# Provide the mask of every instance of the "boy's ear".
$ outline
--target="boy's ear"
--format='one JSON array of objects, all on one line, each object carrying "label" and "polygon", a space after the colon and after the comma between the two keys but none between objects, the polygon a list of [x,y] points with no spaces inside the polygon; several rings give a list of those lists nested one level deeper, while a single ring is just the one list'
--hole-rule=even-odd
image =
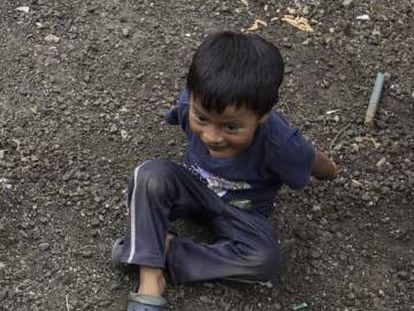
[{"label": "boy's ear", "polygon": [[265,123],[268,119],[270,115],[270,112],[269,112],[264,115],[260,117],[259,122],[260,123]]}]

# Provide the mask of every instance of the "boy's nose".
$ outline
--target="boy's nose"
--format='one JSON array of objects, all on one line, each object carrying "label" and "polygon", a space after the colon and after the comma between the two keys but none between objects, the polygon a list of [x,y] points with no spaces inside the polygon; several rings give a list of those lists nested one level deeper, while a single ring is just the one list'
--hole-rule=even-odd
[{"label": "boy's nose", "polygon": [[221,144],[224,140],[224,139],[221,134],[220,130],[214,127],[207,127],[203,132],[202,138],[203,142],[209,145],[217,145]]}]

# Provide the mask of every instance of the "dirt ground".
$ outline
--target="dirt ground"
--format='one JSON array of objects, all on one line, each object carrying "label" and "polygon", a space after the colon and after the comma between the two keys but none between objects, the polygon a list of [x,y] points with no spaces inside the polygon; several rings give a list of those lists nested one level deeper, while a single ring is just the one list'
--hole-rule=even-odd
[{"label": "dirt ground", "polygon": [[[271,287],[215,282],[167,287],[168,310],[292,310],[304,301],[307,310],[351,311],[356,310],[414,310],[414,135],[414,57],[414,4],[413,0],[341,1],[320,1],[254,0],[238,1],[202,0],[153,1],[141,0],[1,0],[0,5],[0,310],[14,311],[27,310],[87,310],[116,311],[125,310],[127,293],[132,281],[110,268],[111,241],[122,234],[125,218],[124,197],[127,178],[138,162],[158,157],[179,160],[185,147],[184,137],[176,127],[168,126],[163,119],[164,113],[184,85],[186,71],[194,50],[206,35],[222,29],[241,30],[260,18],[268,24],[257,31],[280,47],[287,64],[281,100],[277,107],[321,149],[331,153],[340,165],[340,176],[336,181],[310,185],[302,191],[283,190],[278,197],[272,220],[277,229],[286,258],[286,268],[279,285]],[[374,130],[367,129],[363,121],[377,71],[388,72]],[[286,13],[307,18],[315,32],[302,32],[281,19]]]}]

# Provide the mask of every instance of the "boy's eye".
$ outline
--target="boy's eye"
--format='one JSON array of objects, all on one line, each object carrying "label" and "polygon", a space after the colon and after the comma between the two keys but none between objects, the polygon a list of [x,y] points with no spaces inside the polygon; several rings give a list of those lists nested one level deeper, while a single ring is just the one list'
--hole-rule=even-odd
[{"label": "boy's eye", "polygon": [[241,127],[237,124],[228,124],[227,126],[226,124],[226,129],[231,132],[237,132],[240,128]]},{"label": "boy's eye", "polygon": [[196,115],[197,120],[200,122],[206,122],[206,118],[204,116],[200,115]]}]

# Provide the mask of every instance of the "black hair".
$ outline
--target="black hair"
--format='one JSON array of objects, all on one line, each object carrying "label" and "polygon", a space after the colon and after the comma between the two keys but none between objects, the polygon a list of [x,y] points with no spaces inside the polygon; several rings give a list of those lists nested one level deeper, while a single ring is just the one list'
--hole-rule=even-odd
[{"label": "black hair", "polygon": [[190,92],[200,103],[205,110],[222,113],[228,105],[234,105],[238,108],[242,106],[252,110],[261,116],[269,112],[278,100],[278,91],[283,79],[284,66],[282,57],[278,48],[258,35],[237,33],[226,31],[211,35],[200,46],[193,57],[187,78],[187,85]]}]

